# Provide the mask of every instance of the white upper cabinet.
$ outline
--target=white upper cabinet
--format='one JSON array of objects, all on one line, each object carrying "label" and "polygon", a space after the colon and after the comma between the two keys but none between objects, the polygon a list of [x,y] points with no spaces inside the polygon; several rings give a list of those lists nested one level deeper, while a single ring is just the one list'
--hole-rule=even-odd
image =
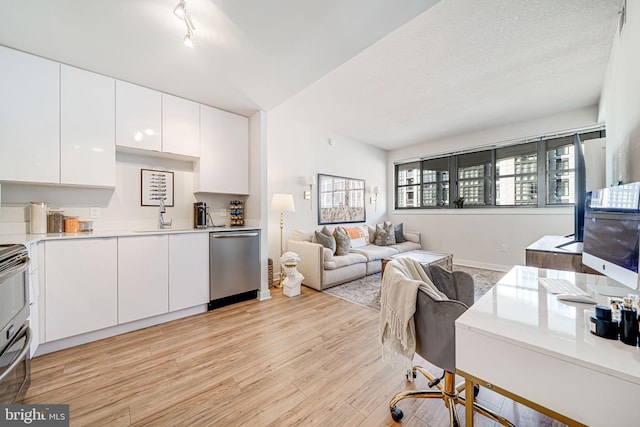
[{"label": "white upper cabinet", "polygon": [[136,85],[121,81],[116,81],[116,146],[162,152],[162,101],[160,92]]},{"label": "white upper cabinet", "polygon": [[200,106],[198,103],[166,94],[162,94],[162,150],[164,152],[193,157],[200,157],[200,114],[199,110]]},{"label": "white upper cabinet", "polygon": [[58,183],[60,178],[59,138],[60,132],[59,118],[60,114],[60,86],[59,79],[60,67],[58,63],[0,46],[0,181]]},{"label": "white upper cabinet", "polygon": [[194,192],[206,192],[244,195],[249,193],[249,157],[248,118],[211,107],[201,105],[201,123],[200,160],[196,165]]},{"label": "white upper cabinet", "polygon": [[72,67],[61,65],[61,130],[60,148],[61,162],[60,183],[69,184],[115,187],[115,79]]}]

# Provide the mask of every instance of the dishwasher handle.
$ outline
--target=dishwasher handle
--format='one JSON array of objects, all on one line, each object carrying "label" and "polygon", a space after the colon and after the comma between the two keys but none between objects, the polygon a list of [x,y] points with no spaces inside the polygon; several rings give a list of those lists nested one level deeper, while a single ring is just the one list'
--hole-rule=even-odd
[{"label": "dishwasher handle", "polygon": [[246,237],[254,237],[258,236],[258,232],[253,232],[255,233],[250,233],[230,234],[226,233],[214,234],[211,235],[212,238],[225,238]]}]

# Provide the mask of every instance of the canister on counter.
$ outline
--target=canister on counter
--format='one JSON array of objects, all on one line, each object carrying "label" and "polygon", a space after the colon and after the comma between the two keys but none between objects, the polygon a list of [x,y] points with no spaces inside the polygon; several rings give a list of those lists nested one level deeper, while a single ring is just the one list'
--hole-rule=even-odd
[{"label": "canister on counter", "polygon": [[64,211],[57,209],[49,209],[47,217],[47,233],[62,233],[64,230]]},{"label": "canister on counter", "polygon": [[30,234],[43,234],[47,232],[47,205],[45,202],[37,201],[30,201]]},{"label": "canister on counter", "polygon": [[65,216],[64,219],[64,232],[69,233],[75,233],[79,232],[79,224],[78,217],[72,216]]}]

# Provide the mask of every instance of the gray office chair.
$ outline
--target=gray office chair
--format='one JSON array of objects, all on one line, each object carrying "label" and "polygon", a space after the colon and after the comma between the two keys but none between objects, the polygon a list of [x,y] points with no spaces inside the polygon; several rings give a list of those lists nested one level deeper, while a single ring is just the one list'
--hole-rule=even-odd
[{"label": "gray office chair", "polygon": [[[396,405],[400,400],[408,398],[442,398],[448,409],[451,426],[461,426],[455,406],[456,402],[464,405],[466,399],[458,394],[464,389],[464,382],[455,385],[455,321],[474,301],[474,279],[467,273],[460,271],[451,272],[438,265],[424,266],[425,271],[439,290],[448,296],[449,300],[434,300],[423,291],[419,290],[414,318],[416,335],[416,351],[421,357],[444,370],[442,378],[436,378],[424,368],[420,366],[414,366],[412,370],[413,379],[418,371],[428,379],[430,388],[436,386],[438,390],[409,390],[396,394],[390,402],[391,415],[394,421],[400,421],[404,414]],[[474,402],[474,410],[505,426],[514,426],[510,421],[492,411]],[[474,398],[479,389],[475,387]],[[444,386],[439,382],[444,378]]]}]

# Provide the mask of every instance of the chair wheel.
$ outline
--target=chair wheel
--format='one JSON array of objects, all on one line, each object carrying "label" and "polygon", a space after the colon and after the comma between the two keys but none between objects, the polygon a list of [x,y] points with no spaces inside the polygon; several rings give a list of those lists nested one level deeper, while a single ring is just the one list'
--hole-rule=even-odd
[{"label": "chair wheel", "polygon": [[479,385],[474,385],[474,390],[473,395],[474,393],[474,398],[478,396],[480,389]]},{"label": "chair wheel", "polygon": [[394,421],[399,422],[403,417],[403,413],[401,409],[396,407],[390,409],[391,413],[391,416]]},{"label": "chair wheel", "polygon": [[[415,371],[412,374],[412,378],[415,379],[416,379],[417,375]],[[410,381],[408,372],[406,375],[405,373],[405,377],[407,381]]]}]

